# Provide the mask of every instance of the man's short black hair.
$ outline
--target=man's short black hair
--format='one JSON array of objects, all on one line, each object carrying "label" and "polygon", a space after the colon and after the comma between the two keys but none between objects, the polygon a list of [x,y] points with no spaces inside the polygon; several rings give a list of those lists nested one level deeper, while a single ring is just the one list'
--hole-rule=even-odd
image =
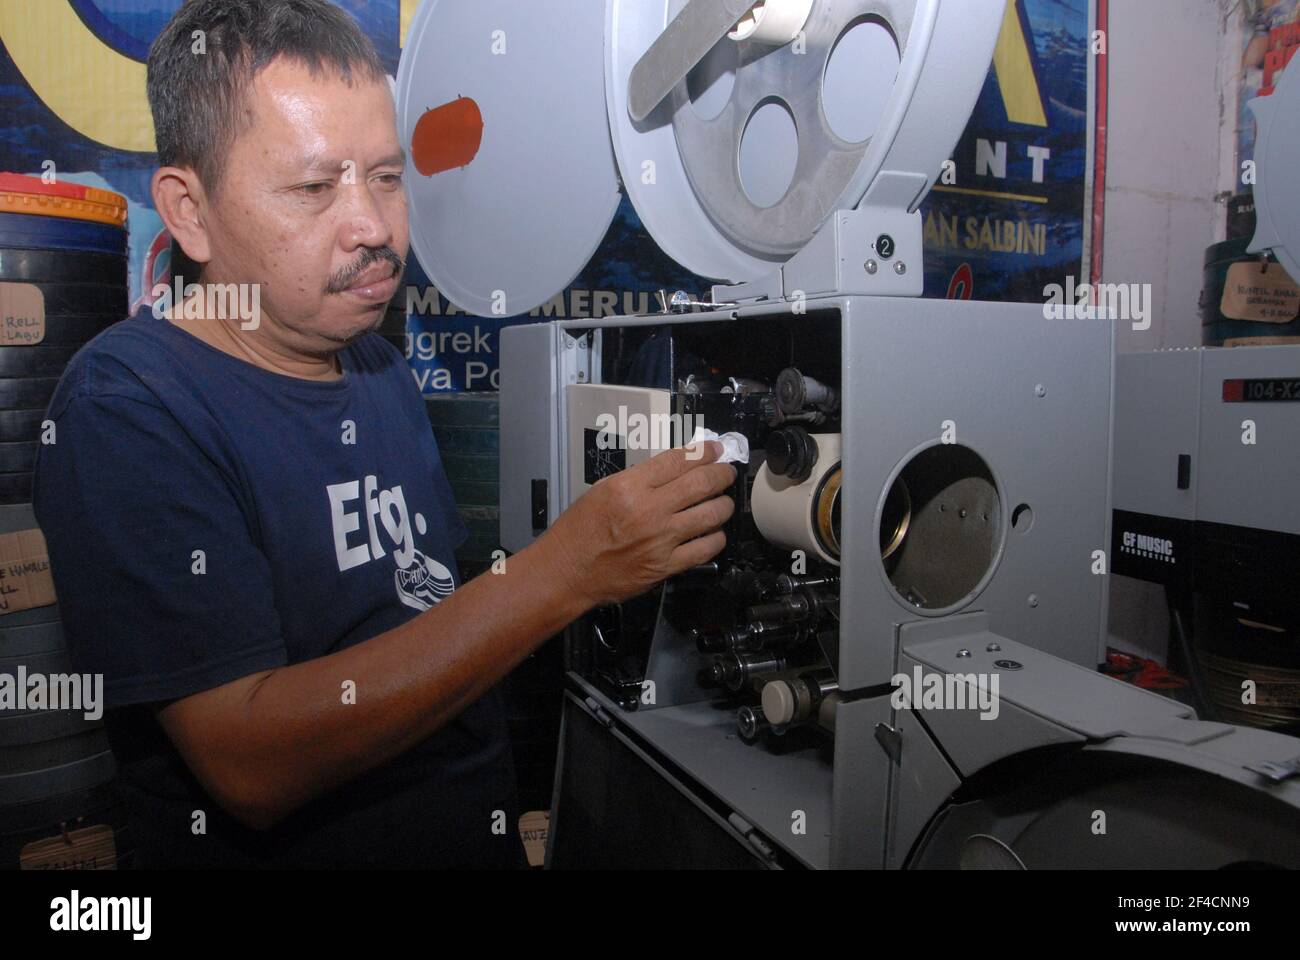
[{"label": "man's short black hair", "polygon": [[189,167],[197,171],[209,193],[218,189],[228,148],[251,118],[246,104],[247,90],[259,72],[280,56],[305,64],[313,73],[336,71],[351,85],[354,75],[367,80],[382,80],[386,74],[373,45],[349,14],[326,0],[187,0],[152,45],[148,62],[148,95],[154,120],[160,165]]}]

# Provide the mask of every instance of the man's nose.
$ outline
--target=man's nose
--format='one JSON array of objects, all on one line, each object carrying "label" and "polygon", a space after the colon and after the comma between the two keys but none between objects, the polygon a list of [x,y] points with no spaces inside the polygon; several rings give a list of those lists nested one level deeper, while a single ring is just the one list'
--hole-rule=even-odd
[{"label": "man's nose", "polygon": [[392,226],[385,212],[368,184],[360,183],[343,187],[346,198],[347,212],[343,227],[342,243],[345,249],[351,250],[363,247],[380,247],[390,245],[394,235]]}]

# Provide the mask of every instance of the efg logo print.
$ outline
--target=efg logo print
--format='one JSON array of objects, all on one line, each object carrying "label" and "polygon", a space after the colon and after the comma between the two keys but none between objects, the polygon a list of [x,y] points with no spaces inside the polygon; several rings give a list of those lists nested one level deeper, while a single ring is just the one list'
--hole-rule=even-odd
[{"label": "efg logo print", "polygon": [[372,562],[392,553],[396,566],[394,577],[397,596],[403,604],[424,612],[451,594],[456,589],[451,572],[445,565],[417,549],[414,534],[426,532],[426,519],[417,512],[412,519],[401,485],[381,490],[376,476],[369,475],[363,480],[330,485],[326,491],[330,506],[330,517],[338,567],[341,572]]}]

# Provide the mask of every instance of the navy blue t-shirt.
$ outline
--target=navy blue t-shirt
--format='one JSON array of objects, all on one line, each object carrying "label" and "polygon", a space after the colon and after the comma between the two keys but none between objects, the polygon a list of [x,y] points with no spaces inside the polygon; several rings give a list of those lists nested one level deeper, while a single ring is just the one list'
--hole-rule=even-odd
[{"label": "navy blue t-shirt", "polygon": [[[105,675],[106,727],[120,766],[120,782],[131,812],[131,843],[142,866],[517,866],[517,802],[504,712],[495,690],[416,748],[305,807],[269,832],[248,831],[208,799],[155,720],[156,706],[265,670],[314,659],[370,639],[429,609],[459,586],[453,552],[465,537],[420,395],[401,352],[377,335],[367,335],[340,352],[342,379],[324,382],[277,375],[218,350],[167,320],[148,316],[119,323],[92,341],[71,361],[49,407],[56,441],[40,448],[33,505],[45,537],[74,668]],[[206,814],[206,833],[195,834],[195,810]]]}]

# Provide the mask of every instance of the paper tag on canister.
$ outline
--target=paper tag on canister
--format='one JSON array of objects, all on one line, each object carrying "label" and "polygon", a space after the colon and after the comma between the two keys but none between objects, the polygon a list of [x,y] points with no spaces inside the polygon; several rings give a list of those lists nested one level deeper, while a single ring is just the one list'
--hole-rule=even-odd
[{"label": "paper tag on canister", "polygon": [[529,811],[519,817],[518,827],[525,849],[529,865],[533,867],[543,866],[549,830],[549,811]]},{"label": "paper tag on canister", "polygon": [[43,341],[45,334],[45,305],[43,293],[39,287],[29,283],[0,282],[0,346],[31,346]]},{"label": "paper tag on canister", "polygon": [[46,543],[40,529],[34,528],[0,535],[0,615],[53,604],[56,599]]},{"label": "paper tag on canister", "polygon": [[1284,324],[1294,321],[1300,313],[1300,289],[1279,263],[1250,261],[1235,263],[1227,271],[1220,311],[1224,317],[1232,320]]},{"label": "paper tag on canister", "polygon": [[101,824],[72,830],[59,836],[42,839],[26,844],[20,852],[20,870],[113,870],[117,868],[117,854],[115,833],[111,826]]}]

